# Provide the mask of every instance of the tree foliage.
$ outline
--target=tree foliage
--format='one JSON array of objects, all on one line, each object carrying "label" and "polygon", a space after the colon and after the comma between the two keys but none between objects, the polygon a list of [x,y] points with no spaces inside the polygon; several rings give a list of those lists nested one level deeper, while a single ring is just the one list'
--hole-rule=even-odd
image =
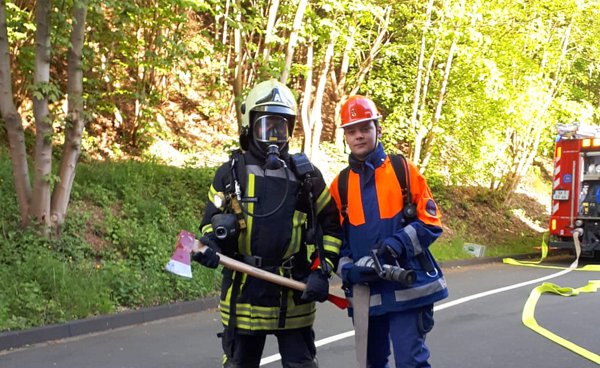
[{"label": "tree foliage", "polygon": [[[47,218],[50,189],[71,179],[52,169],[52,154],[69,152],[71,145],[52,151],[67,139],[81,146],[83,154],[114,158],[143,154],[159,141],[181,151],[193,151],[199,136],[211,137],[204,141],[218,148],[233,145],[238,131],[243,96],[257,81],[276,77],[291,86],[299,100],[296,142],[310,155],[318,157],[320,143],[327,141],[342,144],[337,122],[340,106],[348,95],[359,93],[373,97],[384,115],[384,143],[388,149],[403,151],[434,179],[447,184],[475,184],[490,187],[507,200],[538,156],[552,154],[553,128],[557,123],[578,122],[597,125],[600,96],[600,4],[595,1],[574,0],[558,1],[405,0],[392,2],[379,0],[269,0],[155,0],[34,2],[2,1],[0,66],[5,72],[0,77],[3,94],[2,114],[11,151],[22,217]],[[79,67],[69,71],[68,50],[72,49],[77,14],[72,10],[82,6],[88,11]],[[68,80],[81,71],[81,98],[73,100]],[[30,179],[25,159],[31,153],[36,166]],[[74,121],[80,122],[81,137],[68,135]],[[65,165],[75,166],[77,153]]]}]

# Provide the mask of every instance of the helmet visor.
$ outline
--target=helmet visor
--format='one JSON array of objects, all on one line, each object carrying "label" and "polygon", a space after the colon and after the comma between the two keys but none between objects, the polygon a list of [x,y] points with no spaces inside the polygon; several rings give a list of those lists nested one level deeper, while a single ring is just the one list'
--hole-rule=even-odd
[{"label": "helmet visor", "polygon": [[256,141],[272,143],[285,143],[288,139],[288,121],[285,117],[276,115],[264,115],[257,118],[254,122],[254,137]]}]

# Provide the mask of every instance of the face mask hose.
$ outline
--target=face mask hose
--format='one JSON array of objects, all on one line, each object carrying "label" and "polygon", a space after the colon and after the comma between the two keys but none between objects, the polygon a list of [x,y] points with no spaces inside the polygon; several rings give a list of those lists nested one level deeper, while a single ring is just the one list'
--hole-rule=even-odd
[{"label": "face mask hose", "polygon": [[268,146],[265,163],[265,168],[269,170],[275,170],[279,169],[284,166],[284,162],[280,158],[280,154],[278,146],[274,144]]},{"label": "face mask hose", "polygon": [[[290,178],[285,160],[280,159],[279,146],[272,144],[268,146],[265,164],[265,170],[277,170],[282,168],[284,169],[286,182],[285,186],[285,190],[278,205],[274,209],[262,214],[250,213],[247,208],[243,205],[240,206],[241,211],[248,216],[258,218],[263,218],[268,217],[276,213],[284,204],[289,192],[289,182]],[[243,203],[245,201],[241,197],[241,192],[238,196],[238,200]],[[238,186],[237,181],[237,176],[234,180]]]}]

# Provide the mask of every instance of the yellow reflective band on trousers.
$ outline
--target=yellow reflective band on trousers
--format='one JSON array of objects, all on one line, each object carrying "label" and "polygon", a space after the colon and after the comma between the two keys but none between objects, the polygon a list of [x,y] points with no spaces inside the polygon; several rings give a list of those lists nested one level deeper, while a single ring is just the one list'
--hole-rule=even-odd
[{"label": "yellow reflective band on trousers", "polygon": [[[269,307],[255,306],[244,303],[236,303],[236,327],[242,329],[255,331],[266,330],[280,330],[279,323],[279,316],[280,310],[279,306]],[[288,291],[288,304],[285,319],[285,325],[283,329],[292,329],[310,326],[314,323],[316,308],[315,303],[310,303],[299,305],[295,305],[290,291]],[[228,300],[221,300],[219,306],[222,321],[225,326],[229,326],[229,317],[230,305]]]},{"label": "yellow reflective band on trousers", "polygon": [[565,287],[561,287],[555,284],[546,282],[532,290],[523,310],[522,317],[522,321],[524,325],[541,335],[558,344],[595,363],[600,365],[600,355],[590,351],[578,345],[561,337],[541,326],[537,322],[535,318],[535,307],[541,295],[545,293],[550,293],[563,296],[575,296],[581,293],[595,293],[600,287],[600,280],[591,280],[587,285],[576,289]]}]

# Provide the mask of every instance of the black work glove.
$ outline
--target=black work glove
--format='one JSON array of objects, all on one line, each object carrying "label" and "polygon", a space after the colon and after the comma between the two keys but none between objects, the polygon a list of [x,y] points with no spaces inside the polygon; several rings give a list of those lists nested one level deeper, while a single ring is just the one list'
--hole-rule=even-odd
[{"label": "black work glove", "polygon": [[313,270],[309,275],[306,283],[306,287],[302,294],[301,299],[308,301],[314,301],[323,302],[327,300],[328,294],[329,284],[328,277],[320,270]]},{"label": "black work glove", "polygon": [[357,266],[351,263],[347,263],[342,268],[342,280],[344,285],[348,286],[356,284],[367,284],[376,281],[380,279],[373,267]]},{"label": "black work glove", "polygon": [[204,235],[200,240],[201,243],[207,246],[204,252],[198,252],[192,255],[192,259],[206,267],[215,269],[219,264],[220,258],[217,252],[220,252],[220,248],[215,237],[208,235]]},{"label": "black work glove", "polygon": [[376,249],[377,255],[379,259],[383,260],[383,263],[388,263],[394,259],[397,259],[402,256],[402,249],[391,245],[391,243],[382,242],[378,242],[372,249]]}]

